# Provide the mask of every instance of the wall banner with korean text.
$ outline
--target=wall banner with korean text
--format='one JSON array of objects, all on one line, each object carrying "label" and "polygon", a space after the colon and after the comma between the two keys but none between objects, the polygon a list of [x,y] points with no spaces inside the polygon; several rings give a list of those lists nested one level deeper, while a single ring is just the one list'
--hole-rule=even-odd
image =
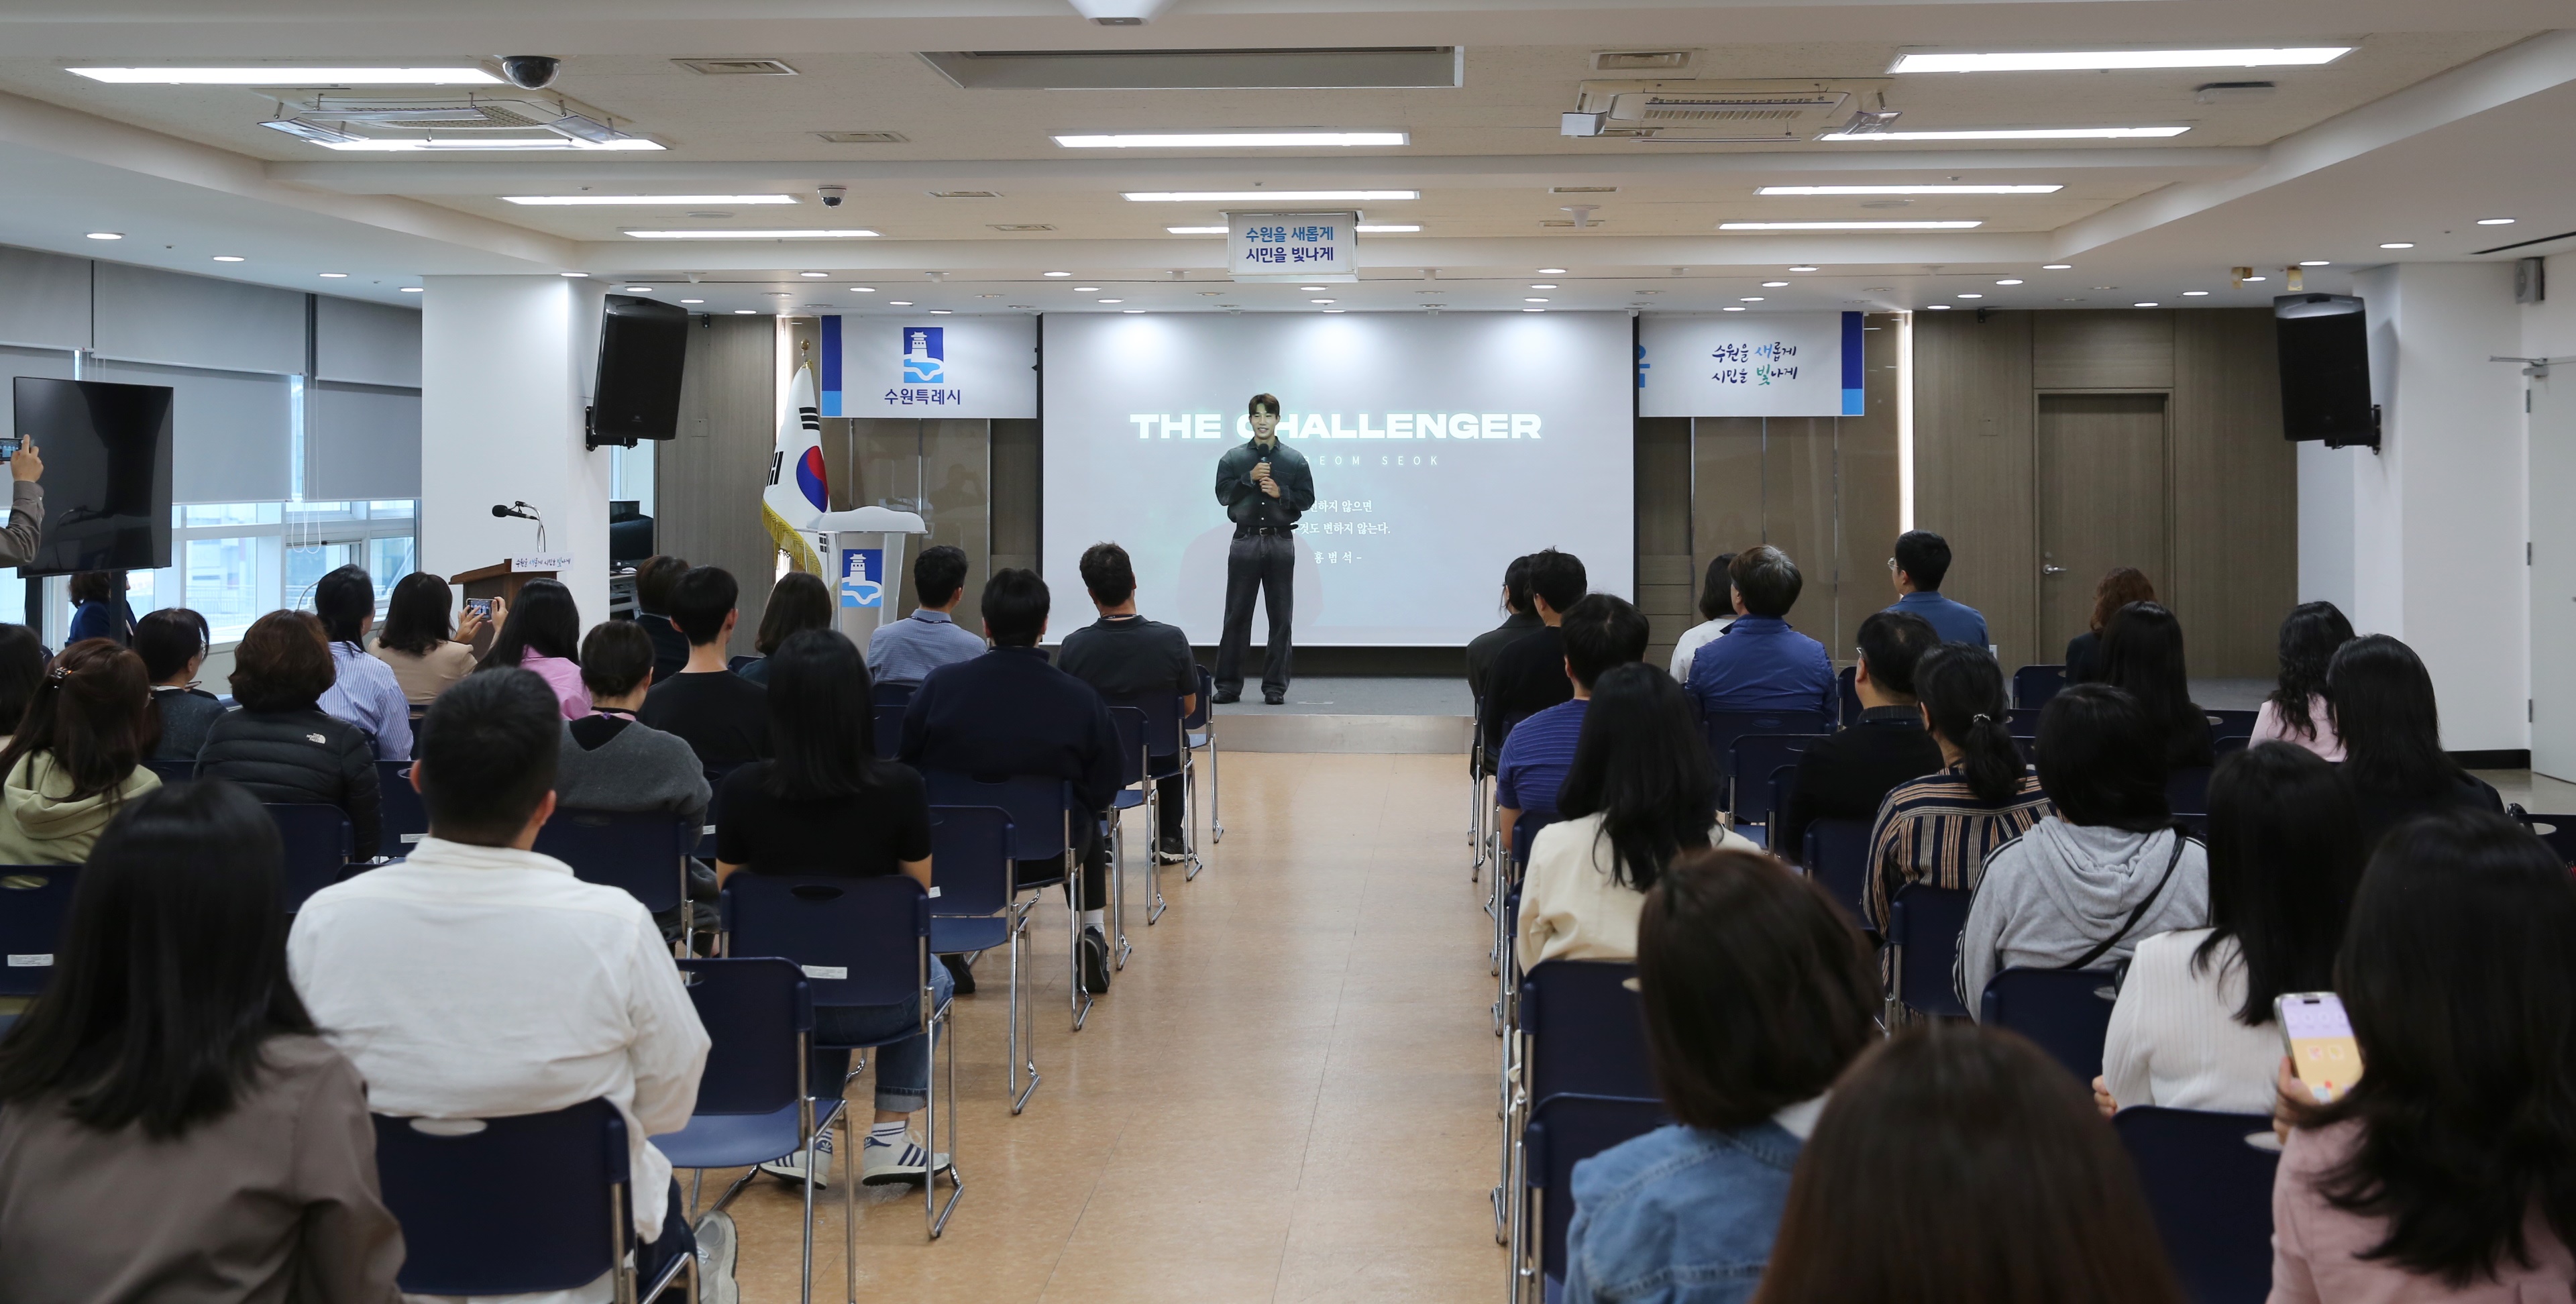
[{"label": "wall banner with korean text", "polygon": [[1029,419],[1037,416],[1037,329],[1033,315],[937,315],[909,312],[901,315],[821,317],[820,414],[826,417]]},{"label": "wall banner with korean text", "polygon": [[1849,311],[1643,315],[1639,323],[1638,412],[1645,417],[1775,416],[1780,417],[1858,416],[1863,414],[1863,313]]},{"label": "wall banner with korean text", "polygon": [[1358,279],[1356,224],[1360,216],[1355,210],[1293,213],[1228,212],[1229,274],[1233,280],[1254,282],[1304,280],[1347,283]]}]

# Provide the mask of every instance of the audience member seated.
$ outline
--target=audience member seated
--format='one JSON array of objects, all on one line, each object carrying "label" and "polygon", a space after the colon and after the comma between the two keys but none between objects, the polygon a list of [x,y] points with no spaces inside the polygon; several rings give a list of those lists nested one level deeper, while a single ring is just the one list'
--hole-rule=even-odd
[{"label": "audience member seated", "polygon": [[1529,557],[1524,555],[1512,560],[1506,567],[1501,599],[1506,616],[1500,625],[1471,639],[1465,651],[1466,675],[1472,698],[1482,700],[1493,661],[1503,648],[1543,626],[1532,605],[1528,581]]},{"label": "audience member seated", "polygon": [[1634,662],[1612,667],[1600,676],[1562,784],[1564,819],[1536,832],[1522,886],[1517,925],[1519,963],[1525,969],[1553,959],[1628,960],[1636,954],[1640,905],[1675,857],[1696,849],[1759,850],[1717,821],[1715,772],[1679,687],[1657,668]]},{"label": "audience member seated", "polygon": [[[717,839],[718,875],[869,878],[903,874],[930,889],[932,873],[929,809],[923,779],[913,769],[878,759],[872,741],[871,679],[856,645],[834,630],[800,630],[771,652],[766,707],[776,758],[741,766],[725,776]],[[927,1104],[931,1064],[926,1032],[876,1050],[876,1114],[862,1152],[863,1183],[920,1182],[928,1176],[926,1148],[908,1132],[908,1118]],[[816,1043],[875,1041],[920,1028],[919,1001],[874,1007],[818,1008]],[[810,1078],[816,1096],[835,1098],[848,1071],[849,1052],[818,1053]],[[792,1181],[804,1177],[802,1151],[762,1167]],[[939,1003],[949,1000],[955,988],[949,969],[934,964],[930,973]]]},{"label": "audience member seated", "polygon": [[2450,809],[2400,825],[2379,845],[2359,888],[2334,973],[2363,1067],[2341,1098],[2318,1105],[2282,1066],[2283,1113],[2290,1124],[2274,1190],[2273,1302],[2293,1304],[2327,1301],[2530,1301],[2566,1299],[2576,1274],[2576,1190],[2570,1189],[2576,1130],[2569,1063],[2576,1036],[2576,992],[2566,948],[2576,929],[2576,889],[2562,860],[2512,821],[2484,812]]},{"label": "audience member seated", "polygon": [[2162,756],[2167,770],[2209,766],[2213,756],[2208,714],[2191,700],[2181,626],[2170,610],[2150,601],[2123,606],[2103,630],[2099,680],[2128,693],[2145,713],[2157,739],[2154,749]]},{"label": "audience member seated", "polygon": [[375,621],[373,583],[363,566],[347,565],[328,573],[317,582],[314,593],[315,610],[328,639],[329,653],[335,665],[335,676],[320,698],[320,709],[367,732],[375,759],[400,760],[410,757],[412,739],[410,709],[404,690],[387,664],[365,653],[364,637]]},{"label": "audience member seated", "polygon": [[1670,675],[1678,683],[1687,683],[1691,665],[1699,649],[1726,632],[1736,619],[1728,570],[1736,553],[1722,553],[1711,559],[1696,606],[1701,621],[1683,632],[1677,641],[1670,662]]},{"label": "audience member seated", "polygon": [[592,627],[580,649],[581,674],[594,709],[591,715],[564,723],[554,788],[559,805],[570,809],[615,812],[666,811],[692,826],[701,823],[710,799],[710,785],[695,755],[684,740],[639,722],[637,715],[650,689],[654,651],[650,635],[633,621],[610,620]]},{"label": "audience member seated", "polygon": [[84,571],[73,574],[67,583],[69,599],[75,606],[66,635],[66,646],[91,638],[105,638],[121,646],[130,645],[135,619],[126,597],[125,577],[122,573],[110,571]]},{"label": "audience member seated", "polygon": [[422,708],[478,667],[473,643],[495,619],[505,621],[509,610],[505,600],[493,598],[491,619],[470,606],[452,621],[450,586],[440,576],[416,571],[397,582],[389,600],[386,617],[371,647],[372,654],[389,666],[410,707]]},{"label": "audience member seated", "polygon": [[[648,1138],[683,1128],[691,1115],[709,1043],[658,928],[638,901],[620,888],[580,882],[564,863],[529,850],[557,803],[552,791],[562,726],[559,697],[534,673],[506,665],[477,673],[441,695],[424,718],[412,778],[428,814],[430,833],[402,860],[321,889],[299,911],[287,941],[290,971],[315,1023],[364,1076],[373,1112],[399,1117],[478,1119],[548,1112],[603,1098],[625,1119],[638,1273],[648,1279],[695,1245],[670,1164]],[[568,1298],[606,1300],[605,1281]]]},{"label": "audience member seated", "polygon": [[[1905,782],[1941,771],[1946,763],[1942,747],[1926,729],[1915,691],[1914,671],[1921,658],[1942,641],[1926,618],[1905,611],[1882,611],[1864,619],[1858,629],[1854,686],[1863,708],[1858,724],[1811,743],[1798,759],[1795,791],[1786,810],[1774,812],[1767,841],[1773,853],[1794,864],[1802,858],[1806,829],[1818,819],[1873,821],[1889,792]],[[1768,776],[1741,776],[1746,780],[1765,782]]]},{"label": "audience member seated", "polygon": [[1558,627],[1564,614],[1588,593],[1588,576],[1580,558],[1551,548],[1529,555],[1528,579],[1533,609],[1543,626],[1500,648],[1486,676],[1485,739],[1487,754],[1499,757],[1510,725],[1572,698],[1572,687],[1564,668],[1564,646]]},{"label": "audience member seated", "polygon": [[[1148,697],[1179,698],[1182,715],[1195,709],[1198,666],[1187,637],[1179,627],[1144,618],[1135,611],[1136,582],[1129,554],[1117,543],[1099,543],[1084,551],[1078,569],[1100,619],[1067,635],[1054,662],[1061,670],[1091,685],[1111,705],[1131,704]],[[1175,862],[1186,855],[1184,792],[1176,753],[1148,756],[1152,768],[1175,771],[1157,782],[1159,821],[1157,854]]]},{"label": "audience member seated", "polygon": [[44,683],[47,667],[47,655],[36,632],[24,625],[0,623],[0,746],[5,746]]},{"label": "audience member seated", "polygon": [[2328,664],[2328,715],[2345,752],[2344,771],[2353,786],[2360,813],[2365,848],[2375,845],[2380,835],[2411,816],[2456,806],[2501,812],[2504,805],[2496,789],[2466,771],[2443,750],[2436,698],[2428,672],[2410,647],[2393,637],[2378,633],[2347,641]]},{"label": "audience member seated", "polygon": [[522,586],[519,604],[509,613],[482,664],[482,668],[517,667],[535,673],[555,691],[562,719],[575,720],[591,714],[592,703],[581,679],[578,652],[582,632],[579,609],[568,587],[553,579],[535,579]]},{"label": "audience member seated", "polygon": [[1821,643],[1795,631],[1785,620],[1804,584],[1796,565],[1779,549],[1764,545],[1739,553],[1730,565],[1730,582],[1738,618],[1722,635],[1695,653],[1687,688],[1705,714],[1777,711],[1813,711],[1829,722],[1838,717],[1838,693],[1831,661]]},{"label": "audience member seated", "polygon": [[[1546,821],[1558,818],[1558,793],[1578,748],[1594,681],[1609,668],[1641,661],[1649,638],[1649,622],[1632,604],[1611,594],[1593,594],[1580,599],[1561,615],[1554,633],[1561,650],[1558,673],[1570,683],[1571,699],[1532,714],[1513,727],[1498,756],[1494,801],[1499,810],[1498,833],[1504,846],[1510,847],[1515,825],[1524,814]],[[1686,705],[1680,723],[1689,724]]]},{"label": "audience member seated", "polygon": [[403,1236],[379,1195],[366,1084],[350,1062],[323,1040],[286,974],[281,844],[274,824],[248,794],[228,783],[206,781],[142,795],[105,831],[81,875],[47,991],[0,1040],[0,1294],[12,1300],[326,1301],[330,1304],[396,1304]]},{"label": "audience member seated", "polygon": [[1940,772],[1894,787],[1877,813],[1870,839],[1870,874],[1862,912],[1869,929],[1884,933],[1890,900],[1907,884],[1920,882],[1951,890],[1975,890],[1993,850],[2022,835],[2050,812],[2049,800],[2007,733],[2003,675],[1991,654],[1963,645],[1943,645],[1926,652],[1915,666],[1914,681],[1922,717],[1944,760]]},{"label": "audience member seated", "polygon": [[690,644],[686,635],[679,630],[671,614],[673,586],[691,569],[688,562],[675,556],[658,555],[639,565],[636,572],[636,623],[644,628],[655,646],[654,682],[667,682],[688,664]]},{"label": "audience member seated", "polygon": [[767,684],[769,671],[765,661],[793,634],[807,630],[832,630],[836,613],[831,592],[820,576],[802,571],[792,571],[778,578],[766,605],[753,645],[760,657],[742,666],[736,673],[753,682]]},{"label": "audience member seated", "polygon": [[152,740],[149,680],[140,657],[107,639],[89,639],[72,645],[53,660],[34,699],[0,759],[0,866],[85,862],[99,833],[126,803],[160,785],[157,775],[140,764]]},{"label": "audience member seated", "polygon": [[2330,602],[2318,601],[2298,605],[2283,620],[2279,635],[2279,674],[2275,690],[2263,700],[2249,742],[2284,741],[2305,748],[2332,763],[2345,760],[2343,748],[2332,720],[2326,691],[2328,670],[2335,652],[2356,635],[2343,613]]},{"label": "audience member seated", "polygon": [[914,588],[919,604],[906,619],[880,625],[872,634],[866,656],[874,681],[918,682],[938,667],[982,656],[988,650],[984,639],[958,626],[952,616],[962,600],[970,566],[964,551],[952,545],[935,545],[924,550],[913,565]]},{"label": "audience member seated", "polygon": [[2203,927],[2209,919],[2206,849],[2171,822],[2154,723],[2132,695],[2106,684],[2074,686],[2052,699],[2041,715],[2037,770],[2053,813],[1989,856],[1959,944],[1956,988],[1963,1003],[1975,1013],[1987,981],[2007,967],[2081,970],[2112,966],[2129,957],[2140,940],[2158,933]]},{"label": "audience member seated", "polygon": [[2208,861],[2209,927],[2147,936],[2137,947],[2111,1016],[2097,1098],[2109,1109],[2140,1105],[2249,1114],[2270,1113],[2283,1043],[2272,1003],[2281,994],[2332,989],[2333,961],[2364,859],[2350,788],[2334,767],[2298,747],[2263,743],[2221,761],[2210,783]]},{"label": "audience member seated", "polygon": [[1945,1021],[1911,1028],[1870,1050],[1836,1083],[1800,1159],[1756,1304],[1918,1304],[1923,1301],[2119,1304],[2183,1304],[2152,1215],[2120,1141],[2092,1112],[2079,1085],[2047,1053],[2012,1033]]},{"label": "audience member seated", "polygon": [[703,565],[689,570],[671,587],[672,619],[691,644],[684,670],[653,685],[638,718],[644,724],[686,740],[705,770],[715,775],[772,754],[763,687],[728,671],[726,647],[739,619],[737,582],[727,571]]},{"label": "audience member seated", "polygon": [[2088,630],[2071,639],[2064,653],[2065,683],[2070,684],[2095,681],[2101,677],[2100,642],[2113,615],[2128,604],[2156,601],[2156,592],[2144,573],[2130,567],[2115,567],[2098,582]]},{"label": "audience member seated", "polygon": [[197,759],[196,777],[230,779],[265,803],[312,803],[339,806],[351,820],[354,858],[363,862],[379,854],[381,830],[381,793],[375,759],[362,730],[319,709],[318,700],[332,682],[336,668],[317,619],[308,613],[280,610],[255,620],[236,646],[230,684],[238,707],[215,720]]},{"label": "audience member seated", "polygon": [[1771,1250],[1799,1155],[1836,1078],[1877,1036],[1878,995],[1863,942],[1822,890],[1757,852],[1700,850],[1679,854],[1646,897],[1637,933],[1637,989],[1658,1092],[1675,1122],[1577,1162],[1570,1182],[1576,1208],[1566,1241],[1563,1304],[1653,1300],[1668,1304],[1740,1304],[1752,1296]]},{"label": "audience member seated", "polygon": [[1977,610],[1947,597],[1938,591],[1952,564],[1952,550],[1941,534],[1913,529],[1899,535],[1888,563],[1899,600],[1887,610],[1919,615],[1935,629],[1939,641],[1962,643],[1981,648],[1990,647],[1986,622]]},{"label": "audience member seated", "polygon": [[[1109,857],[1095,817],[1112,802],[1123,778],[1115,727],[1098,691],[1048,662],[1037,646],[1045,631],[1051,600],[1045,581],[1030,569],[1004,568],[987,580],[980,599],[984,635],[994,646],[981,656],[940,667],[923,680],[904,717],[899,759],[918,770],[969,776],[1040,777],[1070,781],[1079,809],[1070,823],[1079,864],[1083,986],[1090,992],[1105,992],[1109,984],[1109,948],[1104,932]],[[1028,864],[1024,878],[1054,877],[1064,869],[1059,859]]]},{"label": "audience member seated", "polygon": [[158,721],[157,742],[152,759],[194,761],[214,720],[227,710],[216,696],[196,688],[196,678],[209,649],[209,626],[202,615],[187,608],[168,608],[148,612],[137,622],[133,648],[143,659],[152,683],[152,698]]}]

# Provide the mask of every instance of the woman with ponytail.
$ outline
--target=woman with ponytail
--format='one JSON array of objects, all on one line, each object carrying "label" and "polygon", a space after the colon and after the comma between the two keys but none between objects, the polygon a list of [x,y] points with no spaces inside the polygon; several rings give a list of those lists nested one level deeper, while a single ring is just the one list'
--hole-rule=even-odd
[{"label": "woman with ponytail", "polygon": [[2008,731],[2003,676],[1994,658],[1982,649],[1952,642],[1927,651],[1915,668],[1915,687],[1926,726],[1942,751],[1944,770],[1896,787],[1880,808],[1870,841],[1872,870],[1862,908],[1869,928],[1883,932],[1891,897],[1906,884],[1921,882],[1944,888],[1974,890],[1980,881],[1987,854],[2023,833],[2051,812],[2049,800],[2015,747]]},{"label": "woman with ponytail", "polygon": [[125,802],[159,786],[158,775],[140,764],[157,743],[157,718],[150,708],[150,678],[140,655],[102,638],[74,642],[50,662],[19,726],[0,759],[0,865],[84,863],[101,832]]}]

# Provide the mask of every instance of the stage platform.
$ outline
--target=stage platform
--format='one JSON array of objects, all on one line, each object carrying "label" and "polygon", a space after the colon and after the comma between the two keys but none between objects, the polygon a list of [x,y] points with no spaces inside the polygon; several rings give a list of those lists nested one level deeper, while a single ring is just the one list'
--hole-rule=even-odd
[{"label": "stage platform", "polygon": [[1217,707],[1220,748],[1232,751],[1383,754],[1465,753],[1472,735],[1472,700],[1462,677],[1302,676],[1292,681],[1284,705],[1273,707],[1261,702],[1258,680],[1245,684],[1245,701]]}]

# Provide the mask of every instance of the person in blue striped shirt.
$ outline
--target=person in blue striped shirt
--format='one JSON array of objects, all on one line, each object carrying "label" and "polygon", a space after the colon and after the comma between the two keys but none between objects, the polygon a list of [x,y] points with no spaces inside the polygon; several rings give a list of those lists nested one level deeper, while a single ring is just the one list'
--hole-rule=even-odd
[{"label": "person in blue striped shirt", "polygon": [[1558,624],[1564,647],[1563,664],[1574,698],[1536,712],[1514,726],[1503,745],[1497,766],[1498,830],[1508,847],[1516,821],[1527,815],[1549,823],[1558,817],[1558,794],[1571,765],[1595,679],[1613,666],[1643,660],[1649,637],[1649,622],[1634,605],[1611,594],[1593,593],[1570,605]]}]

